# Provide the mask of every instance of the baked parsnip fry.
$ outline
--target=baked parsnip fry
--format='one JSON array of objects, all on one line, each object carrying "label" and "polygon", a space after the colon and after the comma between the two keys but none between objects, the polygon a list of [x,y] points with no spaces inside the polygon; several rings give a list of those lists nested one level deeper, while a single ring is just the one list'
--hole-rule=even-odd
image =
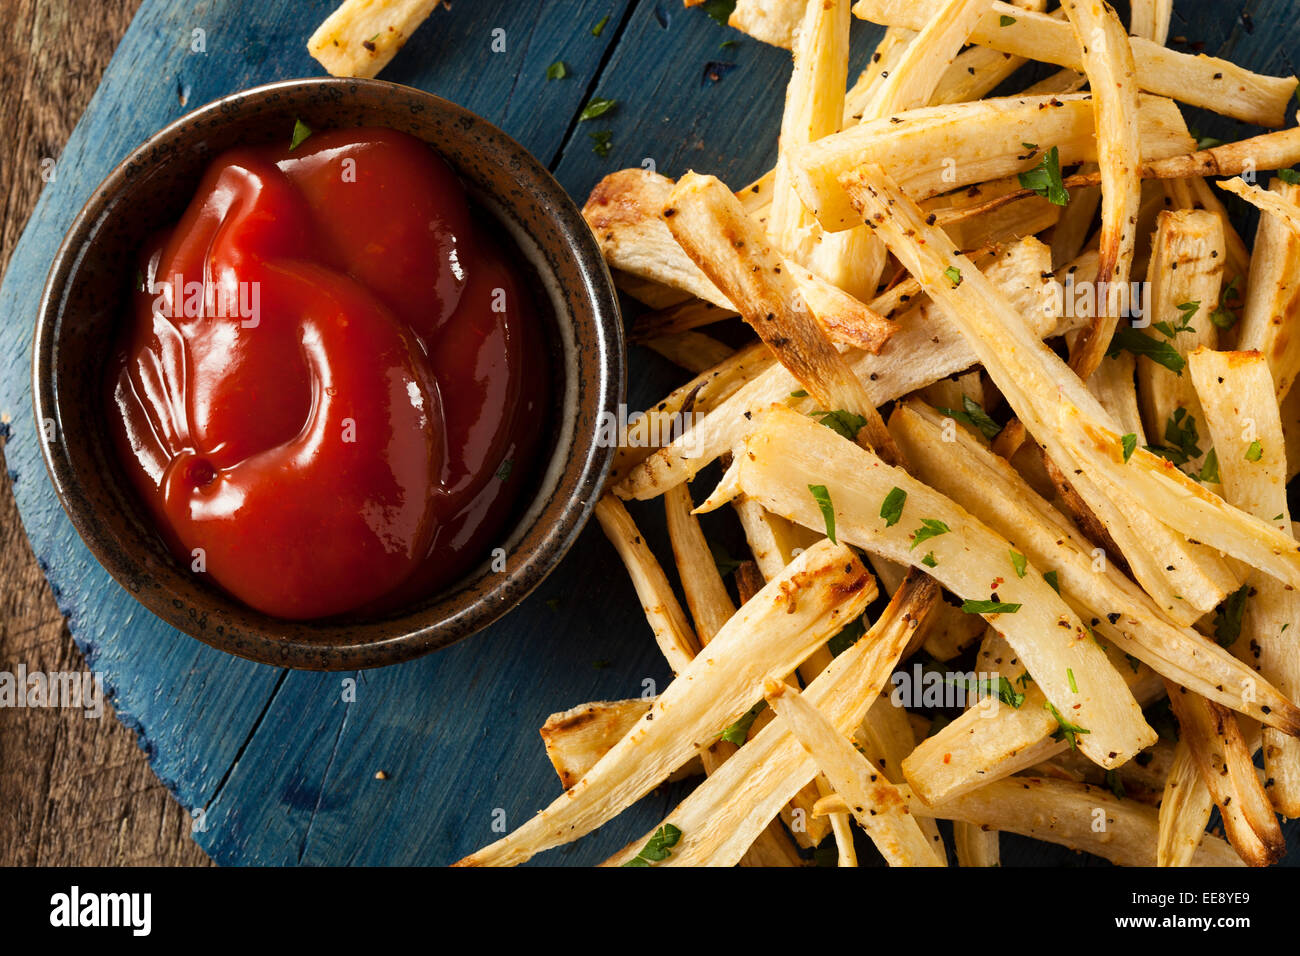
[{"label": "baked parsnip fry", "polygon": [[1054,571],[1063,595],[1091,626],[1119,648],[1166,677],[1238,711],[1290,733],[1300,732],[1300,711],[1281,690],[1259,679],[1246,664],[1190,627],[1179,627],[1164,616],[1151,598],[1111,564],[1099,565],[1093,547],[1046,501],[1036,494],[1017,472],[968,433],[957,431],[945,442],[942,416],[915,401],[897,406],[888,423],[914,474],[1005,536],[1038,568]]},{"label": "baked parsnip fry", "polygon": [[[696,656],[667,687],[641,721],[572,787],[514,832],[460,861],[458,865],[515,865],[544,850],[577,839],[611,819],[709,746],[761,697],[763,679],[787,675],[809,654],[860,614],[876,593],[873,578],[847,547],[824,541],[805,552],[736,614],[715,637],[707,654]],[[735,761],[724,762],[711,780]],[[741,850],[749,849],[757,830]]]},{"label": "baked parsnip fry", "polygon": [[[781,365],[757,377],[696,424],[691,435],[653,453],[614,487],[620,498],[653,499],[675,484],[692,479],[696,473],[733,448],[750,429],[753,417],[774,402],[785,401],[802,411],[824,410],[811,399],[793,395],[807,390]],[[974,365],[976,359],[970,344],[936,304],[925,298],[892,320],[896,331],[878,355],[855,349],[844,354],[876,407]],[[1050,253],[1042,243],[1031,237],[1009,248],[987,267],[987,275],[1011,298],[1020,319],[1035,337],[1045,337],[1058,329],[1050,288]]]},{"label": "baked parsnip fry", "polygon": [[797,690],[781,682],[767,681],[763,695],[780,719],[811,756],[890,866],[946,866],[934,851],[930,841],[906,807],[898,791],[881,770],[873,767],[817,708],[804,699]]},{"label": "baked parsnip fry", "polygon": [[731,300],[744,319],[767,344],[779,361],[828,413],[847,413],[859,417],[868,440],[888,460],[896,460],[893,443],[873,402],[846,359],[835,349],[810,314],[810,306],[786,268],[785,261],[768,245],[761,230],[748,218],[732,193],[717,178],[688,173],[678,181],[661,213],[671,233],[690,257]]},{"label": "baked parsnip fry", "polygon": [[[1180,53],[1136,36],[1131,40],[1139,85],[1144,90],[1261,126],[1276,127],[1283,125],[1289,100],[1297,84],[1296,77],[1275,77],[1256,74],[1226,60],[1208,56]],[[1068,24],[1049,15],[1016,8],[1007,3],[995,2],[992,10],[976,28],[972,41],[1007,53],[1083,71],[1084,59],[1078,38]],[[853,11],[857,17],[886,25],[919,30],[938,7],[942,0],[858,0]],[[1014,21],[1003,24],[1004,17]]]},{"label": "baked parsnip fry", "polygon": [[[671,180],[640,168],[619,171],[603,178],[593,190],[582,210],[608,264],[620,272],[658,283],[732,311],[737,311],[729,300],[690,259],[674,239],[660,215],[674,187]],[[818,321],[825,320],[828,334],[856,347],[878,352],[894,329],[891,324],[852,296],[794,262],[782,260]]]},{"label": "baked parsnip fry", "polygon": [[595,514],[602,529],[622,560],[635,588],[658,645],[674,675],[682,674],[698,650],[696,637],[660,565],[622,502],[613,496],[604,495],[597,504]]},{"label": "baked parsnip fry", "polygon": [[[1214,319],[1220,299],[1223,270],[1226,259],[1222,223],[1216,215],[1201,209],[1159,213],[1148,274],[1150,326],[1141,333],[1168,345],[1183,359],[1197,347],[1217,348],[1218,332]],[[1178,373],[1144,355],[1137,358],[1137,382],[1146,434],[1153,437],[1156,445],[1169,449],[1177,463],[1190,473],[1200,475],[1208,447],[1199,448],[1197,425],[1204,426],[1204,416],[1190,375]]]},{"label": "baked parsnip fry", "polygon": [[[1267,360],[1256,352],[1217,352],[1198,350],[1189,358],[1190,374],[1202,399],[1208,431],[1216,447],[1226,500],[1289,533],[1292,528],[1286,493],[1286,458],[1281,421]],[[1266,575],[1254,571],[1247,578],[1240,632],[1230,648],[1293,701],[1300,695],[1300,592]],[[1300,740],[1266,726],[1262,734],[1268,794],[1274,806],[1287,817],[1300,817]]]},{"label": "baked parsnip fry", "polygon": [[1198,763],[1187,741],[1180,740],[1176,749],[1174,761],[1166,781],[1158,813],[1157,865],[1161,867],[1184,867],[1189,866],[1204,836],[1214,805],[1214,801],[1202,777]]},{"label": "baked parsnip fry", "polygon": [[[1059,466],[1072,469],[1071,482],[1112,532],[1121,526],[1114,511],[1122,501],[1125,512],[1146,513],[1169,530],[1164,541],[1147,540],[1124,553],[1148,590],[1157,579],[1145,574],[1135,559],[1154,553],[1174,568],[1193,566],[1202,569],[1208,585],[1197,592],[1176,595],[1204,614],[1235,588],[1235,579],[1215,550],[1250,563],[1295,586],[1300,586],[1300,548],[1286,533],[1222,501],[1164,459],[1140,448],[1127,457],[1118,427],[1083,384],[1053,352],[1026,333],[1002,294],[964,257],[952,253],[942,231],[928,225],[916,204],[878,167],[860,167],[844,183],[867,220],[873,222],[888,245],[936,302],[943,302],[963,329],[986,369],[1016,413]],[[1076,478],[1099,483],[1094,489]]]},{"label": "baked parsnip fry", "polygon": [[[733,866],[765,825],[818,773],[816,765],[781,721],[772,720],[665,818],[682,831],[671,857],[658,864],[669,866]],[[849,734],[861,722],[887,681],[911,635],[939,595],[939,588],[925,577],[909,577],[867,633],[841,655],[803,692],[809,702],[828,717],[839,732]],[[610,858],[606,865],[620,865],[634,857],[649,837],[649,833]]]},{"label": "baked parsnip fry", "polygon": [[413,33],[440,4],[442,0],[346,0],[321,24],[308,40],[308,51],[331,75],[339,77],[374,77],[385,67]]},{"label": "baked parsnip fry", "polygon": [[[862,224],[838,181],[840,176],[862,163],[876,163],[892,171],[909,196],[919,201],[956,189],[1029,171],[1042,162],[1041,151],[1025,147],[1028,142],[1045,150],[1056,146],[1061,166],[1098,160],[1093,104],[1088,94],[1047,95],[1031,97],[1009,97],[915,109],[855,126],[802,147],[795,158],[793,169],[799,194],[827,230],[843,229]],[[1143,162],[1190,152],[1196,147],[1173,100],[1144,95],[1140,97],[1138,118]]]},{"label": "baked parsnip fry", "polygon": [[[807,417],[781,406],[772,406],[736,455],[732,469],[702,508],[712,507],[736,488],[778,514],[812,528],[833,526],[838,539],[925,572],[966,602],[967,613],[980,613],[1010,641],[1057,714],[1088,729],[1078,744],[1093,761],[1108,768],[1122,763],[1155,740],[1131,694],[1092,636],[1041,573],[1028,565],[1024,576],[1017,576],[1011,544],[944,496]],[[885,499],[898,500],[904,502],[895,521],[881,515]],[[824,490],[823,500],[815,496],[816,487]]]},{"label": "baked parsnip fry", "polygon": [[1251,754],[1234,715],[1220,706],[1169,683],[1169,700],[1180,726],[1180,740],[1186,740],[1205,784],[1218,808],[1229,841],[1248,866],[1267,866],[1285,854],[1285,844],[1278,821],[1253,764]]},{"label": "baked parsnip fry", "polygon": [[[1141,149],[1135,62],[1127,33],[1115,13],[1103,0],[1063,0],[1062,5],[1080,43],[1083,64],[1093,96],[1102,202],[1097,287],[1116,290],[1127,289],[1132,266],[1141,189]],[[1073,345],[1070,365],[1085,382],[1101,362],[1118,322],[1120,299],[1118,294],[1099,295],[1095,315]]]},{"label": "baked parsnip fry", "polygon": [[[1241,319],[1238,327],[1237,349],[1258,351],[1268,360],[1279,400],[1286,397],[1300,369],[1300,234],[1272,215],[1261,215],[1257,229]],[[1293,205],[1300,203],[1300,186],[1275,178],[1269,182],[1269,190]]]}]

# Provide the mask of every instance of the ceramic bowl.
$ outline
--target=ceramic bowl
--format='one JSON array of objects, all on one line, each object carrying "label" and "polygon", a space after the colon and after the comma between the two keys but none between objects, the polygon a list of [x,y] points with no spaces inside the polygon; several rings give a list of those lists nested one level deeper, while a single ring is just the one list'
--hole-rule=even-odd
[{"label": "ceramic bowl", "polygon": [[[487,121],[435,95],[379,80],[316,78],[280,82],[233,94],[195,110],[150,138],[112,171],[77,217],[54,260],[40,306],[34,342],[33,378],[37,427],[50,476],[68,516],[97,559],[145,607],[183,632],[224,651],[266,663],[296,668],[340,670],[393,664],[446,646],[494,622],[518,604],[559,562],[593,511],[614,451],[599,439],[601,413],[615,411],[624,387],[624,343],[614,287],[594,239],[575,205],[546,169],[516,142]],[[455,585],[403,609],[374,618],[286,621],[255,612],[194,573],[171,554],[126,479],[108,436],[103,381],[115,331],[124,320],[134,259],[149,233],[180,218],[210,160],[231,146],[276,140],[292,130],[296,119],[315,129],[384,125],[426,141],[454,167],[473,198],[500,221],[537,273],[547,322],[554,395],[550,432],[533,479],[535,486],[505,541],[506,571],[494,571],[486,559]]]}]

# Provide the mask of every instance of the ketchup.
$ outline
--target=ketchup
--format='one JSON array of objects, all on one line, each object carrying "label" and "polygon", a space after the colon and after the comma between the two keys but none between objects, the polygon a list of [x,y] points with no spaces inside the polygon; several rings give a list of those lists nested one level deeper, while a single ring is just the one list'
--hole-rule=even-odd
[{"label": "ketchup", "polygon": [[451,168],[422,141],[391,129],[363,128],[315,133],[296,146],[234,148],[215,159],[178,224],[154,237],[144,249],[128,321],[109,367],[110,429],[129,478],[174,554],[244,603],[270,615],[296,619],[386,611],[445,587],[486,555],[515,509],[544,429],[546,364],[527,268],[516,249],[471,204]]}]

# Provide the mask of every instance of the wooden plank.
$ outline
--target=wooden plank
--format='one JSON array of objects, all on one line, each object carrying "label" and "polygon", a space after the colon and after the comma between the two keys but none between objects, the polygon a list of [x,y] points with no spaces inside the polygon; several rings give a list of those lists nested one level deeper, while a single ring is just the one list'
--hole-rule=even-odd
[{"label": "wooden plank", "polygon": [[[149,133],[202,101],[270,79],[320,73],[303,49],[306,36],[332,4],[281,0],[192,6],[175,0],[146,0],[62,157],[57,180],[44,191],[1,291],[0,411],[13,423],[7,455],[23,520],[78,643],[109,678],[124,722],[139,730],[155,770],[185,807],[204,810],[197,841],[218,863],[446,863],[496,837],[494,821],[515,827],[559,791],[535,731],[549,713],[589,699],[626,697],[660,688],[668,677],[611,549],[595,527],[589,527],[562,566],[520,609],[486,633],[449,650],[405,665],[356,675],[287,673],[221,656],[163,627],[107,579],[82,546],[59,509],[36,454],[26,370],[31,320],[48,260],[74,212],[112,164]],[[504,0],[486,0],[439,12],[396,59],[384,77],[441,93],[496,121],[545,160],[577,200],[606,172],[650,158],[668,176],[695,166],[739,185],[772,163],[789,54],[741,37],[671,0],[587,0],[529,8]],[[657,792],[589,840],[538,859],[543,864],[594,862],[658,820],[680,791]],[[1235,38],[1243,62],[1256,67],[1280,39],[1300,32],[1278,4],[1260,3],[1253,34]],[[683,378],[663,361],[633,349],[631,407],[645,406]],[[621,106],[596,124],[576,122],[576,114],[591,95],[618,98]],[[653,544],[666,554],[657,507],[643,505],[635,514]],[[614,143],[608,159],[594,155],[588,132],[609,128]],[[1023,861],[1060,862],[1069,854],[1027,844]],[[570,79],[546,83],[545,68],[559,58],[569,64]],[[875,31],[855,28],[856,69]],[[494,29],[505,30],[505,51],[491,52]],[[1271,9],[1276,28],[1260,31],[1261,9]],[[205,54],[190,52],[197,28],[203,30]],[[598,39],[589,28],[607,13],[611,20]],[[346,678],[357,680],[355,701],[343,698]]]}]

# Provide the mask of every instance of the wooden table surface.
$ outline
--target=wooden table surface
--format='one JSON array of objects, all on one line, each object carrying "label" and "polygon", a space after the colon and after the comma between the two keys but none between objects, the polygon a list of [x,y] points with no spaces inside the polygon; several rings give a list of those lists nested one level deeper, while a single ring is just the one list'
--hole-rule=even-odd
[{"label": "wooden table surface", "polygon": [[[0,865],[207,865],[209,860],[190,838],[190,819],[150,769],[133,733],[106,710],[102,719],[86,719],[77,709],[0,709],[0,861]],[[0,115],[6,118],[4,135],[0,137],[0,273],[5,267],[43,185],[41,159],[58,157],[138,5],[140,0],[95,0],[93,15],[80,0],[4,0],[4,28],[0,35]],[[12,672],[22,663],[29,671],[83,670],[85,666],[34,557],[15,507],[8,472],[0,476],[0,670]]]}]

